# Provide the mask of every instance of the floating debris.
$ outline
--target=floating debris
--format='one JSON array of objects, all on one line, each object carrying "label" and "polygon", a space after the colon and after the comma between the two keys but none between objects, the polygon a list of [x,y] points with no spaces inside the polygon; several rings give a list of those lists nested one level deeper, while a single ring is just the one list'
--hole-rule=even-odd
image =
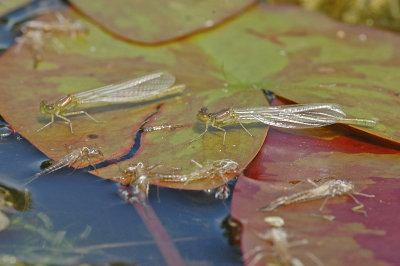
[{"label": "floating debris", "polygon": [[325,220],[332,221],[336,218],[334,215],[322,215],[313,213],[313,214],[310,215],[318,218],[321,218]]},{"label": "floating debris", "polygon": [[164,129],[175,130],[175,129],[184,127],[184,125],[163,125],[159,126],[155,126],[145,127],[142,128],[143,132],[148,132],[164,130]]},{"label": "floating debris", "polygon": [[217,188],[215,194],[215,198],[220,200],[224,200],[228,199],[231,194],[231,191],[228,184],[225,184]]},{"label": "floating debris", "polygon": [[[294,246],[294,242],[290,243],[289,244],[287,232],[281,228],[273,228],[262,234],[257,232],[257,236],[263,240],[267,241],[271,246],[273,251],[272,253],[280,265],[291,266],[300,266],[305,265],[297,258],[292,256],[290,250],[290,246]],[[267,252],[267,248],[261,246],[257,246],[245,254],[244,257],[246,260],[252,258],[247,265],[252,266],[256,265],[260,260],[270,255],[272,252]],[[296,241],[296,245],[301,245],[306,244],[309,242],[305,239],[300,241]]]},{"label": "floating debris", "polygon": [[240,223],[230,215],[226,216],[228,217],[225,217],[221,224],[221,228],[224,229],[223,236],[227,238],[230,245],[233,245],[240,246],[241,235],[242,231],[242,227]]},{"label": "floating debris", "polygon": [[7,228],[10,223],[10,221],[8,217],[1,211],[0,212],[0,231],[2,231]]},{"label": "floating debris", "polygon": [[264,220],[269,226],[274,227],[280,227],[284,226],[285,223],[283,218],[282,218],[278,216],[268,216],[264,218]]},{"label": "floating debris", "polygon": [[7,216],[4,212],[13,212],[14,210],[21,211],[25,211],[29,209],[31,205],[31,198],[28,190],[20,191],[16,189],[7,186],[0,183],[0,231],[4,230],[9,226],[10,222],[9,218]]},{"label": "floating debris", "polygon": [[22,190],[18,190],[10,187],[1,183],[0,184],[0,209],[4,211],[8,211],[11,208],[18,211],[26,211],[30,208],[32,204],[32,200],[29,191],[26,189]]},{"label": "floating debris", "polygon": [[13,130],[6,126],[1,126],[0,124],[0,139],[2,138],[6,138],[10,136],[14,131]]}]

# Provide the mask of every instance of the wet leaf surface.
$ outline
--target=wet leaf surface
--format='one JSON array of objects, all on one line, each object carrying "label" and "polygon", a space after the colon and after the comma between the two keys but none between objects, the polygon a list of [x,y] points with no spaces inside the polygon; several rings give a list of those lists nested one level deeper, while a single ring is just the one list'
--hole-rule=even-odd
[{"label": "wet leaf surface", "polygon": [[[268,242],[259,239],[254,232],[265,233],[270,228],[263,219],[268,216],[278,216],[283,218],[285,222],[284,228],[289,235],[289,242],[307,238],[309,244],[290,248],[292,255],[302,260],[304,264],[313,264],[306,252],[311,252],[326,265],[340,265],[344,264],[361,265],[388,265],[400,260],[396,250],[400,247],[396,239],[399,232],[393,221],[399,220],[399,193],[400,187],[398,178],[400,157],[399,150],[381,145],[356,136],[334,125],[330,128],[288,132],[271,129],[262,149],[250,166],[245,176],[240,176],[235,187],[232,205],[232,216],[242,222],[243,228],[241,247],[244,254],[248,254],[256,246],[266,247],[269,251],[273,250]],[[313,187],[306,181],[307,177],[316,182],[325,178],[332,178],[353,181],[357,192],[376,195],[374,199],[355,195],[364,204],[368,217],[350,210],[357,205],[349,196],[341,196],[330,199],[322,212],[318,212],[323,200],[318,200],[284,206],[269,212],[258,212],[257,209],[266,205],[273,200],[279,197],[292,194]],[[272,256],[268,256],[257,265],[265,265],[265,259],[273,260]],[[323,219],[324,214],[327,218],[332,215],[336,218],[332,221]],[[246,263],[252,262],[250,257]]]},{"label": "wet leaf surface", "polygon": [[71,3],[80,11],[92,19],[102,27],[121,38],[130,41],[148,44],[154,44],[171,41],[209,29],[239,14],[254,3],[256,1],[250,0],[226,0],[185,1],[179,0],[158,2],[156,1],[143,1],[120,0],[114,1],[110,6],[110,2],[105,0],[92,1],[88,0],[78,1],[72,0]]},{"label": "wet leaf surface", "polygon": [[271,5],[262,5],[253,9],[220,28],[219,34],[207,34],[198,37],[198,41],[206,52],[214,57],[217,64],[222,64],[228,81],[241,81],[252,82],[290,100],[300,103],[330,102],[343,105],[349,116],[364,118],[377,118],[381,124],[372,129],[361,129],[399,143],[400,137],[400,124],[396,122],[400,101],[399,77],[400,65],[400,38],[397,34],[373,28],[342,24],[318,13],[287,6]]},{"label": "wet leaf surface", "polygon": [[[310,81],[324,97],[323,86],[335,89],[337,80],[351,72],[349,67],[364,65],[375,67],[375,72],[366,72],[370,81],[372,76],[380,83],[386,77],[389,90],[380,90],[381,86],[364,84],[368,90],[347,90],[324,100],[343,103],[354,116],[379,117],[386,128],[378,127],[377,132],[382,136],[395,139],[397,132],[393,111],[396,106],[388,95],[397,95],[393,83],[398,63],[394,46],[398,38],[391,34],[368,30],[367,42],[362,34],[364,28],[343,26],[313,13],[280,7],[268,8],[261,6],[212,31],[175,43],[154,47],[137,46],[117,41],[90,24],[90,35],[71,39],[57,35],[64,48],[58,50],[53,47],[51,38],[47,39],[43,61],[37,70],[32,69],[31,55],[27,46],[17,55],[14,48],[0,58],[1,96],[0,112],[11,125],[50,157],[57,160],[65,155],[64,143],[74,147],[97,144],[109,160],[120,158],[130,152],[139,128],[150,114],[154,114],[147,125],[180,124],[185,125],[173,131],[161,131],[142,133],[140,148],[133,158],[122,163],[142,161],[149,165],[162,163],[189,171],[196,168],[189,160],[193,159],[204,164],[209,160],[228,158],[239,161],[241,168],[245,167],[257,151],[265,134],[265,128],[254,124],[248,129],[257,137],[252,139],[239,127],[228,128],[227,147],[221,145],[222,140],[220,132],[214,130],[190,146],[186,143],[202,132],[204,126],[195,122],[195,113],[203,104],[213,111],[228,106],[266,105],[265,99],[258,87],[267,88],[277,91],[284,84],[290,87],[289,82],[300,86],[306,79],[303,72],[311,75]],[[398,261],[398,230],[393,221],[398,220],[398,194],[399,151],[356,136],[336,126],[324,129],[289,132],[272,130],[262,151],[246,173],[249,177],[240,176],[234,194],[232,214],[243,223],[242,248],[245,254],[256,245],[265,245],[252,231],[265,232],[268,228],[264,220],[266,215],[283,216],[291,240],[308,239],[310,244],[292,248],[293,254],[308,264],[312,264],[306,252],[310,251],[326,264],[384,265]],[[166,235],[157,237],[143,210],[132,211],[122,204],[115,204],[115,186],[80,175],[67,175],[67,170],[57,176],[63,182],[53,182],[54,176],[47,178],[49,189],[37,191],[38,201],[36,208],[51,209],[54,216],[67,228],[76,223],[76,211],[79,211],[79,234],[85,229],[81,224],[107,223],[108,235],[98,226],[99,243],[106,239],[122,245],[125,238],[132,243],[140,261],[148,261],[147,254],[157,257],[152,261],[163,262],[160,253],[166,253],[169,244],[158,245]],[[186,83],[188,88],[183,95],[158,101],[140,104],[103,105],[84,109],[100,120],[106,120],[107,124],[96,124],[81,115],[72,118],[77,135],[70,135],[68,127],[58,120],[50,129],[35,133],[50,118],[39,116],[38,106],[41,99],[54,100],[67,93],[76,92],[147,73],[156,70],[167,70],[176,75],[179,83]],[[193,241],[193,236],[181,239],[189,234],[201,233],[194,244],[205,245],[204,232],[219,223],[205,224],[209,216],[202,211],[213,207],[201,197],[196,198],[194,192],[174,191],[171,199],[161,194],[162,204],[150,203],[164,220],[153,227],[166,228],[185,258],[186,241]],[[331,199],[322,214],[336,216],[332,222],[309,215],[317,212],[322,200],[279,208],[269,214],[255,212],[259,208],[279,196],[309,188],[304,178],[316,180],[330,176],[354,181],[358,191],[376,195],[375,199],[359,197],[370,217],[350,211],[356,205],[347,197]],[[49,239],[48,247],[56,237],[62,245],[74,242],[63,238],[64,229],[33,231]],[[353,31],[357,39],[345,38],[341,46],[335,36],[338,27]],[[105,169],[99,169],[93,173],[108,178],[118,174],[118,166],[112,165]],[[9,178],[26,176],[27,167],[10,168]],[[220,185],[219,181],[182,187],[189,189],[203,189]],[[214,254],[207,254],[196,246],[195,264]],[[312,75],[315,69],[321,73],[324,86],[316,85],[320,80]],[[28,261],[40,261],[44,258],[36,251]],[[59,259],[79,261],[82,253],[77,255]],[[362,100],[370,91],[375,97]],[[139,248],[149,244],[152,252]],[[74,18],[80,17],[70,10],[68,15]],[[191,201],[197,203],[197,209],[187,203]],[[286,19],[293,16],[294,26]],[[197,214],[205,215],[203,220],[197,218]],[[208,238],[209,243],[215,242],[215,238]],[[214,213],[223,213],[219,207]],[[20,248],[21,254],[30,254]],[[339,74],[338,65],[344,69]],[[333,81],[326,78],[333,74]],[[55,191],[59,200],[54,201]],[[372,101],[381,98],[388,101]],[[371,45],[364,48],[360,43]],[[187,226],[194,228],[190,233]]]},{"label": "wet leaf surface", "polygon": [[[65,36],[55,36],[63,48],[55,48],[52,36],[45,39],[44,58],[38,69],[32,69],[29,47],[25,47],[18,53],[13,49],[2,56],[0,69],[3,81],[0,89],[2,94],[0,112],[13,127],[51,158],[58,160],[65,155],[64,143],[76,148],[85,145],[98,144],[107,159],[117,159],[127,154],[133,145],[136,134],[145,119],[156,112],[147,125],[179,124],[184,126],[173,131],[148,132],[143,134],[140,148],[131,163],[141,161],[148,165],[161,164],[190,171],[197,169],[192,159],[204,164],[211,160],[226,158],[238,161],[241,168],[245,167],[258,150],[265,133],[264,127],[256,124],[250,126],[250,130],[256,137],[254,142],[240,127],[228,128],[227,143],[225,147],[221,145],[222,133],[214,129],[202,139],[190,145],[188,142],[202,132],[204,126],[196,122],[195,116],[200,107],[206,106],[213,112],[225,107],[263,106],[267,104],[259,88],[267,88],[301,102],[333,102],[342,104],[351,116],[379,119],[381,124],[367,131],[396,141],[398,123],[394,123],[396,113],[391,111],[398,105],[396,71],[398,64],[397,51],[393,48],[400,41],[396,35],[375,30],[343,25],[316,14],[293,8],[260,5],[219,28],[183,41],[154,47],[135,45],[116,40],[88,22],[89,35],[72,38]],[[51,127],[38,133],[34,132],[48,121],[49,117],[39,115],[38,104],[42,99],[55,100],[64,95],[127,79],[159,70],[167,70],[177,76],[177,82],[187,84],[187,90],[181,95],[141,104],[125,104],[103,105],[85,108],[93,116],[108,123],[97,124],[83,116],[71,117],[77,134],[71,135],[66,125],[58,121]],[[97,170],[95,174],[109,178],[118,174],[118,166],[111,166],[106,169]],[[339,29],[349,32],[348,38],[340,39],[335,35]],[[288,24],[284,19],[287,15],[297,18],[298,23]],[[212,180],[206,187],[215,187],[222,184],[221,180]],[[203,183],[184,187],[190,189],[204,189]],[[72,10],[66,16],[83,19]],[[369,36],[367,41],[359,39],[361,33]],[[359,75],[360,69],[368,69],[366,73]],[[353,75],[351,70],[358,68],[358,72]],[[12,73],[18,73],[18,80]]]},{"label": "wet leaf surface", "polygon": [[333,2],[326,1],[310,0],[273,0],[268,3],[288,3],[300,5],[307,9],[320,11],[329,15],[334,18],[347,23],[356,23],[358,24],[376,27],[382,27],[393,30],[400,31],[400,6],[398,1],[387,0],[373,1],[364,0],[360,1],[356,0],[341,0]]},{"label": "wet leaf surface", "polygon": [[[32,59],[28,47],[23,47],[18,54],[14,48],[6,52],[1,58],[0,67],[3,79],[0,90],[2,94],[0,112],[7,121],[21,134],[52,159],[58,160],[66,154],[65,143],[74,148],[91,145],[98,145],[107,160],[117,159],[128,153],[134,144],[136,135],[146,118],[153,114],[147,125],[179,124],[184,126],[173,131],[159,131],[143,133],[141,139],[141,145],[134,158],[126,161],[123,166],[130,162],[142,162],[148,165],[162,164],[167,166],[180,168],[186,171],[192,171],[198,167],[190,161],[193,159],[203,164],[210,160],[228,158],[238,162],[240,168],[244,168],[256,154],[266,134],[266,127],[252,124],[249,129],[255,137],[251,138],[240,126],[228,127],[226,146],[222,146],[222,133],[212,129],[204,138],[191,144],[188,142],[204,131],[204,126],[196,122],[197,111],[204,105],[215,111],[230,106],[262,106],[268,104],[262,92],[251,83],[236,86],[227,84],[220,66],[213,63],[212,58],[194,42],[184,41],[158,47],[146,47],[129,44],[116,40],[90,24],[86,23],[90,31],[89,35],[73,38],[57,35],[57,40],[63,43],[63,49],[57,51],[52,45],[51,38],[47,39],[43,52],[43,60],[36,69],[32,69]],[[95,123],[83,115],[70,117],[74,127],[75,135],[71,134],[68,126],[61,121],[57,121],[49,128],[35,132],[51,118],[39,113],[39,104],[42,99],[53,101],[67,94],[81,91],[146,74],[157,70],[167,70],[177,77],[177,83],[188,84],[183,94],[141,104],[125,104],[103,105],[85,108],[87,112],[105,123]],[[221,185],[224,181],[220,179],[189,185],[177,185],[190,189],[206,189]],[[111,178],[119,174],[118,166],[111,166],[106,169],[97,169],[94,174],[107,178]],[[75,19],[79,16],[70,10],[65,16]],[[18,73],[17,79],[12,73]],[[50,16],[43,19],[54,19]]]},{"label": "wet leaf surface", "polygon": [[31,1],[28,0],[2,0],[4,1],[0,1],[0,16],[21,6]]}]

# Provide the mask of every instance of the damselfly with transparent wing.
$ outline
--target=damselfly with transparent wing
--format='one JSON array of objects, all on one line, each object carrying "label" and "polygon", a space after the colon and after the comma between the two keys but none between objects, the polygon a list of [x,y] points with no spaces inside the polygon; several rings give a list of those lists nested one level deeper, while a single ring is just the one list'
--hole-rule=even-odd
[{"label": "damselfly with transparent wing", "polygon": [[251,136],[253,135],[245,128],[243,124],[258,122],[271,126],[286,128],[292,128],[297,129],[319,127],[330,125],[336,123],[341,123],[362,126],[370,127],[375,125],[376,121],[368,119],[346,118],[346,114],[340,105],[334,104],[325,104],[318,103],[314,104],[304,104],[288,105],[268,107],[238,108],[227,108],[217,112],[213,113],[208,112],[208,109],[203,107],[198,113],[197,117],[199,121],[206,123],[205,131],[190,142],[195,141],[202,137],[208,130],[209,126],[216,128],[224,132],[223,141],[225,145],[226,130],[221,127],[239,123],[243,129]]},{"label": "damselfly with transparent wing", "polygon": [[229,181],[226,176],[231,175],[239,175],[240,171],[238,163],[230,159],[224,159],[212,161],[204,165],[203,165],[193,160],[191,161],[196,164],[199,168],[187,174],[167,174],[157,173],[158,177],[164,182],[168,182],[187,183],[204,179],[210,179],[219,178],[223,179],[224,183]]},{"label": "damselfly with transparent wing", "polygon": [[36,131],[41,130],[52,124],[55,116],[62,119],[68,123],[70,127],[71,133],[74,133],[72,127],[72,122],[66,117],[68,116],[80,114],[84,114],[97,123],[101,122],[94,118],[85,111],[70,111],[79,105],[103,102],[108,103],[141,102],[161,98],[165,96],[182,92],[186,87],[183,85],[179,85],[173,86],[175,80],[174,76],[166,72],[157,72],[119,83],[109,85],[82,92],[74,94],[67,95],[52,103],[48,103],[47,101],[42,101],[40,104],[40,112],[46,114],[51,114],[51,121]]},{"label": "damselfly with transparent wing", "polygon": [[[258,265],[261,260],[268,257],[270,254],[274,256],[279,265],[286,266],[303,266],[304,264],[297,258],[292,255],[291,248],[295,246],[304,245],[308,243],[306,239],[295,241],[289,242],[289,238],[288,234],[284,229],[280,228],[273,228],[264,233],[255,233],[259,238],[266,241],[263,246],[259,245],[250,250],[244,255],[244,259],[249,260],[248,263],[249,266],[253,266]],[[263,263],[259,265],[270,265],[270,263]]]},{"label": "damselfly with transparent wing", "polygon": [[76,37],[77,35],[84,34],[88,33],[88,29],[78,20],[74,21],[64,17],[61,13],[56,13],[57,21],[48,21],[32,20],[27,22],[23,24],[21,28],[22,36],[15,39],[18,44],[16,50],[17,54],[24,45],[28,45],[32,51],[34,62],[34,68],[37,68],[40,61],[42,61],[42,52],[44,43],[51,42],[55,47],[63,47],[62,43],[55,38],[51,37],[53,33],[60,34],[67,34],[72,37]]},{"label": "damselfly with transparent wing", "polygon": [[86,161],[93,167],[92,159],[103,158],[103,153],[95,146],[89,146],[91,147],[84,146],[84,147],[73,149],[69,148],[70,152],[65,156],[47,168],[40,172],[36,174],[25,183],[24,186],[32,182],[38,178],[42,175],[51,173],[65,167],[69,166],[73,166],[79,162],[79,165],[74,166],[77,168]]},{"label": "damselfly with transparent wing", "polygon": [[[163,182],[172,183],[182,183],[186,184],[190,182],[198,181],[204,179],[210,179],[219,178],[223,179],[225,185],[229,180],[228,176],[237,176],[240,172],[237,162],[229,159],[218,160],[212,161],[204,165],[202,165],[193,160],[192,161],[200,168],[186,174],[181,174],[169,173],[167,172],[178,170],[177,168],[167,167],[159,165],[146,166],[144,163],[140,162],[136,164],[132,163],[123,169],[120,168],[120,175],[111,179],[128,185],[132,188],[129,190],[125,188],[122,190],[125,194],[124,199],[131,201],[140,201],[142,202],[147,199],[150,184],[153,183]],[[154,171],[157,169],[161,169],[161,171]],[[130,198],[125,198],[128,194]],[[130,191],[127,195],[127,191]]]},{"label": "damselfly with transparent wing", "polygon": [[307,179],[308,182],[313,185],[313,188],[298,192],[291,195],[285,196],[280,197],[274,200],[267,205],[259,209],[259,211],[271,211],[283,205],[288,205],[299,202],[303,202],[315,200],[325,198],[320,208],[321,212],[329,199],[337,196],[346,195],[352,198],[358,205],[352,208],[353,211],[359,212],[367,215],[365,211],[361,209],[365,206],[356,198],[352,195],[358,195],[368,197],[374,197],[376,196],[357,192],[355,191],[355,187],[353,183],[349,181],[341,180],[333,179],[335,180],[329,180],[320,185],[318,185],[311,180]]}]

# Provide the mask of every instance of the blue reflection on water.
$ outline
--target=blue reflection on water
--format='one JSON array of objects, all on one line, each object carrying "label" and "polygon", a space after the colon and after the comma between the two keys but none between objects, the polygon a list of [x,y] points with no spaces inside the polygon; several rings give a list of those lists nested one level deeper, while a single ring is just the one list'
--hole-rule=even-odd
[{"label": "blue reflection on water", "polygon": [[6,49],[13,44],[18,33],[14,28],[17,24],[22,22],[28,19],[39,15],[52,10],[61,10],[67,6],[64,1],[60,0],[35,0],[22,7],[0,17],[0,50]]},{"label": "blue reflection on water", "polygon": [[[91,225],[92,231],[87,239],[75,241],[75,247],[85,247],[107,243],[137,242],[135,246],[131,246],[97,250],[91,254],[84,254],[78,259],[82,262],[100,262],[109,261],[138,262],[145,265],[165,265],[164,260],[146,227],[133,207],[118,197],[116,184],[96,177],[81,170],[64,169],[53,174],[42,176],[28,186],[33,198],[33,209],[21,215],[25,220],[33,224],[37,223],[36,213],[46,213],[54,224],[52,231],[67,230],[67,236],[77,236],[84,230],[87,225]],[[153,187],[150,193],[150,204],[173,240],[185,261],[207,262],[218,265],[232,265],[241,264],[239,251],[229,246],[226,239],[222,235],[220,224],[229,211],[230,200],[224,202],[214,199],[212,195],[208,195],[202,192],[184,191],[160,188]],[[18,188],[27,178],[37,172],[42,161],[47,159],[24,139],[18,141],[14,136],[0,141],[0,181]],[[11,229],[1,233],[0,244],[0,253],[15,254],[21,256],[18,252],[28,245],[30,235],[22,230],[15,230]],[[19,214],[11,214],[15,219]],[[35,259],[28,255],[27,259]]]}]

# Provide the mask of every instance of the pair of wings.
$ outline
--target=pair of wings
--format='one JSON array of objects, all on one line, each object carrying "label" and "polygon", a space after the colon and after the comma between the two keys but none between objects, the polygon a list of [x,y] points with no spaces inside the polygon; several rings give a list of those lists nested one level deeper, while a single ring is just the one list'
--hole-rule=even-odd
[{"label": "pair of wings", "polygon": [[340,105],[334,104],[326,104],[316,103],[314,104],[302,104],[266,107],[244,108],[234,109],[234,113],[242,122],[260,122],[272,126],[286,128],[309,128],[325,126],[337,123],[342,123],[363,126],[372,126],[376,123],[374,120],[351,118],[346,118],[346,114],[343,110]]},{"label": "pair of wings", "polygon": [[175,77],[167,72],[156,72],[150,74],[122,82],[108,85],[75,94],[73,95],[78,99],[80,103],[86,104],[84,103],[108,102],[112,103],[133,102],[137,102],[159,98],[174,93],[180,92],[185,88],[182,86],[177,86],[171,87],[175,82]]}]

